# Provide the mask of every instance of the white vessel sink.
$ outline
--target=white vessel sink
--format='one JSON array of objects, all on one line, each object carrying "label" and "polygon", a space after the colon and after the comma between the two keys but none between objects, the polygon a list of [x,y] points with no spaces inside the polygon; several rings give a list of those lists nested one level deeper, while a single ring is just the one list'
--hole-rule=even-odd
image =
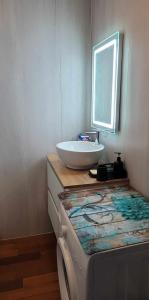
[{"label": "white vessel sink", "polygon": [[102,144],[95,144],[94,142],[74,141],[69,141],[65,142],[62,142],[57,144],[56,146],[58,154],[61,159],[67,167],[74,169],[88,169],[92,166],[97,163],[100,157],[100,154],[104,147]]}]

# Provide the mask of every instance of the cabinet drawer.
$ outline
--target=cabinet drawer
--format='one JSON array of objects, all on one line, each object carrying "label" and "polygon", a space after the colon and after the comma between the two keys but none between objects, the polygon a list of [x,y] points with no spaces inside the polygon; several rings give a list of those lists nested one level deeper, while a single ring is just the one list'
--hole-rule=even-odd
[{"label": "cabinet drawer", "polygon": [[59,237],[60,233],[61,223],[60,219],[60,215],[57,209],[53,200],[53,198],[50,192],[48,190],[48,213],[50,217],[53,228],[57,238]]},{"label": "cabinet drawer", "polygon": [[48,187],[52,196],[54,201],[57,208],[58,210],[59,208],[59,201],[60,201],[58,197],[58,194],[64,191],[64,190],[62,186],[56,176],[52,168],[49,163],[48,161],[47,163],[47,171],[48,183]]}]

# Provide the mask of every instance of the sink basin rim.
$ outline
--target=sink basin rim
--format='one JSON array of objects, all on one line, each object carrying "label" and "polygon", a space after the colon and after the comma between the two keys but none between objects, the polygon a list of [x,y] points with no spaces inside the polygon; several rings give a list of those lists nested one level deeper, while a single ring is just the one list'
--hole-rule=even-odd
[{"label": "sink basin rim", "polygon": [[97,144],[93,142],[87,141],[67,141],[65,142],[61,142],[56,145],[56,148],[61,150],[63,151],[77,153],[89,153],[98,152],[104,150],[104,145],[100,144]]}]

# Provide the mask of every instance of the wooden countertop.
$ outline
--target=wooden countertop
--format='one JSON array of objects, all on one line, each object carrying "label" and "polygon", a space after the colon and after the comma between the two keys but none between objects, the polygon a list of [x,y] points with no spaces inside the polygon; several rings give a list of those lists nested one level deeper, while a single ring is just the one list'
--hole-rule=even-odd
[{"label": "wooden countertop", "polygon": [[[57,154],[51,154],[48,156],[48,160],[58,179],[63,187],[64,188],[80,187],[85,186],[94,185],[105,185],[105,182],[97,181],[96,179],[89,177],[88,172],[88,170],[75,170],[67,168],[59,158]],[[128,184],[128,179],[117,179],[119,180],[114,180],[106,182],[106,184],[116,183],[119,184],[123,182],[124,183]]]}]

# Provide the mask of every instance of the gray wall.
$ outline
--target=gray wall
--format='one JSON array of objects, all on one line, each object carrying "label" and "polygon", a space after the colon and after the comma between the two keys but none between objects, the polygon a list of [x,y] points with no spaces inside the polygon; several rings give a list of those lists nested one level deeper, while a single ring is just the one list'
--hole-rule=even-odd
[{"label": "gray wall", "polygon": [[113,152],[117,150],[124,152],[129,173],[129,177],[133,186],[149,197],[149,36],[148,32],[149,24],[149,0],[144,0],[140,1],[134,0],[92,0],[93,23],[92,34],[93,43],[96,43],[102,40],[116,31],[123,31],[125,36],[124,41],[123,66],[122,95],[121,120],[121,130],[119,135],[104,134],[101,141],[106,145],[109,156],[113,159]]},{"label": "gray wall", "polygon": [[90,0],[0,0],[0,238],[4,238],[35,234],[49,231],[50,227],[47,210],[46,165],[46,154],[55,151],[55,144],[59,141],[72,138],[85,127],[85,108],[88,101],[87,97],[88,93],[86,83],[88,70],[86,66],[90,42]]}]

